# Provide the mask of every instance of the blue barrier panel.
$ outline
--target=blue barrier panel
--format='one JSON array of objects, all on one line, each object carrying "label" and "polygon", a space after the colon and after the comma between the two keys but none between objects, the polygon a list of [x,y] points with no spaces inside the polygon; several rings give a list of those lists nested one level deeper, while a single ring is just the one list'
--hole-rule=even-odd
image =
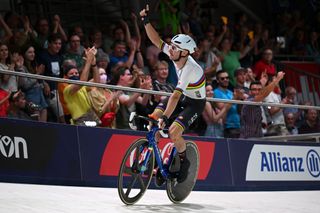
[{"label": "blue barrier panel", "polygon": [[[122,130],[112,130],[97,128],[93,128],[79,127],[80,150],[81,156],[81,161],[84,180],[88,185],[92,185],[116,187],[116,182],[121,162],[124,155],[129,146],[137,139],[145,136],[145,132]],[[185,137],[197,143],[200,153],[200,167],[196,189],[208,189],[215,187],[230,186],[231,184],[230,166],[228,158],[227,144],[222,140],[218,140],[218,142],[209,141],[209,139],[197,137]],[[163,158],[166,159],[170,155],[172,144],[169,139],[161,139],[159,145]],[[154,187],[152,183],[151,187]]]},{"label": "blue barrier panel", "polygon": [[[123,130],[115,130],[103,128],[80,127],[58,124],[0,118],[0,181],[40,183],[70,185],[82,185],[116,187],[116,182],[120,165],[123,157],[130,144],[139,138],[144,137],[146,133],[137,131]],[[312,143],[281,143],[240,140],[231,140],[186,136],[187,140],[193,141],[197,144],[200,154],[200,167],[195,190],[267,190],[320,189],[320,144]],[[169,139],[161,139],[159,145],[164,161],[169,157],[173,145]],[[155,187],[152,183],[150,187]]]},{"label": "blue barrier panel", "polygon": [[0,180],[13,181],[17,180],[25,182],[29,181],[40,183],[50,182],[61,183],[68,181],[68,180],[78,182],[81,178],[79,155],[78,151],[77,132],[76,127],[71,126],[36,122],[10,119],[0,119]]},{"label": "blue barrier panel", "polygon": [[306,189],[320,189],[319,180],[320,182],[320,144],[313,143],[289,142],[285,143],[248,141],[242,140],[231,140],[229,143],[232,171],[235,187],[241,189],[281,190]]}]

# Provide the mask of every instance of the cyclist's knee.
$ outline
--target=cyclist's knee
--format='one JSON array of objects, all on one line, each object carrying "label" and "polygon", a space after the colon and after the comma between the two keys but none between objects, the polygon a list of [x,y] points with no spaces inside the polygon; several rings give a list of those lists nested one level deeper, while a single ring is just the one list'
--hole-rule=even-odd
[{"label": "cyclist's knee", "polygon": [[170,125],[169,132],[170,138],[174,143],[180,140],[182,136],[182,131],[179,129],[180,128],[174,125],[172,125],[171,127]]}]

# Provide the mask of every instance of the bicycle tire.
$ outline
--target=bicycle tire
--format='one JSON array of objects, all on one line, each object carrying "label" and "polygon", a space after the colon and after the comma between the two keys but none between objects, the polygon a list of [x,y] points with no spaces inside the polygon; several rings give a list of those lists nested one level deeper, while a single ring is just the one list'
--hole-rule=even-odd
[{"label": "bicycle tire", "polygon": [[146,166],[145,171],[141,172],[143,169],[141,164],[145,160],[144,155],[148,149],[148,141],[144,138],[140,138],[131,145],[127,151],[122,161],[119,172],[118,177],[118,193],[120,198],[123,203],[127,205],[131,205],[135,203],[142,197],[149,186],[152,178],[155,160],[154,152],[152,151]]},{"label": "bicycle tire", "polygon": [[193,189],[195,185],[197,179],[200,161],[199,163],[199,153],[197,145],[193,142],[191,141],[187,141],[186,144],[186,153],[191,165],[190,166],[188,175],[187,179],[183,182],[182,183],[178,183],[175,178],[171,179],[168,179],[166,185],[166,189],[168,198],[174,203],[180,203],[187,198]]}]

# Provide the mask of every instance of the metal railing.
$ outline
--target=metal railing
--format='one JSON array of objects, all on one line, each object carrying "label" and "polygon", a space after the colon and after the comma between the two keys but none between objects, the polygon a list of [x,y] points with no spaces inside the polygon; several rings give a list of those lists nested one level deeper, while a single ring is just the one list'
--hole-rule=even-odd
[{"label": "metal railing", "polygon": [[[125,87],[121,86],[104,84],[92,82],[88,82],[73,80],[62,78],[53,77],[34,74],[14,71],[2,69],[0,67],[0,73],[5,74],[18,76],[38,79],[43,80],[59,82],[64,83],[75,84],[79,85],[97,87],[101,88],[105,88],[113,90],[121,90],[131,92],[135,92],[148,94],[157,95],[169,96],[172,94],[171,93],[159,91],[141,89],[139,88]],[[237,104],[263,106],[271,106],[283,108],[290,108],[307,109],[311,109],[320,110],[319,106],[298,105],[286,104],[282,104],[262,102],[241,101],[239,100],[230,100],[214,98],[207,98],[207,101],[213,102],[217,102]]]},{"label": "metal railing", "polygon": [[[320,133],[311,133],[307,134],[292,135],[278,136],[268,136],[261,138],[259,138],[259,140],[274,141],[286,141],[284,142],[291,141],[308,142],[310,142],[310,140],[315,140],[318,144],[320,141]],[[253,140],[258,139],[256,138],[250,138]]]}]

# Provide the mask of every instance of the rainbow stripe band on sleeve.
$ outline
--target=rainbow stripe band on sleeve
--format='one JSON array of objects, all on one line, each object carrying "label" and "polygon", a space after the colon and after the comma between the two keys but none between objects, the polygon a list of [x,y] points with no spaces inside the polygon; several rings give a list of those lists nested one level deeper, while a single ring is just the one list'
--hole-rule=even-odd
[{"label": "rainbow stripe band on sleeve", "polygon": [[204,86],[206,82],[204,74],[200,79],[200,80],[195,83],[191,84],[191,82],[186,89],[187,90],[199,89],[200,88]]},{"label": "rainbow stripe band on sleeve", "polygon": [[160,40],[159,48],[162,50],[163,50],[165,43],[163,40]]},{"label": "rainbow stripe band on sleeve", "polygon": [[185,126],[184,125],[180,120],[177,119],[172,123],[180,127],[182,130],[183,132],[185,130]]},{"label": "rainbow stripe band on sleeve", "polygon": [[181,94],[183,93],[183,90],[180,88],[175,88],[174,92],[175,91],[176,91]]},{"label": "rainbow stripe band on sleeve", "polygon": [[161,106],[157,106],[154,111],[157,112],[157,111],[162,113],[166,110]]}]

